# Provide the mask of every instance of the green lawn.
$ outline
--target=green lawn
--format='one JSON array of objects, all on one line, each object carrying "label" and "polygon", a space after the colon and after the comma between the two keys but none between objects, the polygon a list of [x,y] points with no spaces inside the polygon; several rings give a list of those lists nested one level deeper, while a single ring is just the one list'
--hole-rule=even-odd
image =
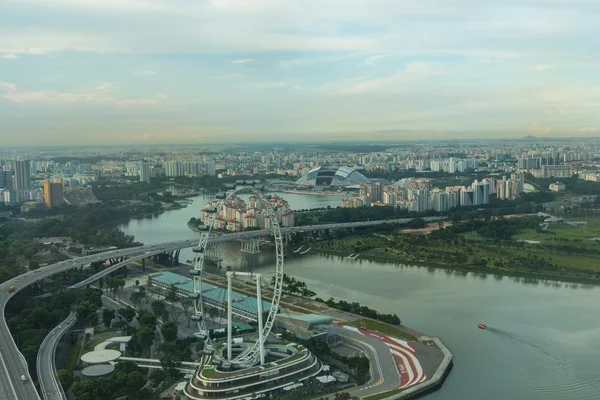
[{"label": "green lawn", "polygon": [[378,321],[367,319],[360,319],[352,322],[350,325],[356,327],[364,327],[369,330],[381,332],[394,337],[402,339],[411,341],[418,342],[417,338],[403,331],[398,328],[388,324]]},{"label": "green lawn", "polygon": [[85,344],[83,350],[82,354],[93,351],[95,346],[105,341],[102,339],[93,339],[95,340],[91,340]]},{"label": "green lawn", "polygon": [[78,359],[80,347],[79,343],[78,343],[71,345],[67,352],[64,358],[63,365],[61,369],[65,369],[70,371],[74,370],[79,360]]}]

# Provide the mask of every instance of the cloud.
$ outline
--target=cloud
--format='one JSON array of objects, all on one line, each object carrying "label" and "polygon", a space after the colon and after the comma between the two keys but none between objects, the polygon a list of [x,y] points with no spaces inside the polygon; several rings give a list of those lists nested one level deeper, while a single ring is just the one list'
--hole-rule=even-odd
[{"label": "cloud", "polygon": [[255,60],[247,58],[245,59],[239,59],[231,61],[232,64],[245,64],[250,63],[254,61]]},{"label": "cloud", "polygon": [[114,88],[113,83],[103,83],[87,91],[75,92],[41,91],[24,91],[16,90],[16,86],[8,83],[4,84],[0,83],[0,87],[8,88],[11,92],[5,93],[2,97],[14,103],[24,104],[31,103],[60,104],[96,104],[100,105],[105,104],[120,107],[149,106],[156,105],[169,98],[164,94],[159,94],[149,97],[127,98],[119,98],[112,96],[107,93],[108,89]]},{"label": "cloud", "polygon": [[18,58],[16,54],[6,53],[8,54],[0,54],[0,59],[14,59]]},{"label": "cloud", "polygon": [[92,89],[94,91],[102,91],[110,89],[114,87],[114,84],[109,82],[105,83],[102,83]]},{"label": "cloud", "polygon": [[378,61],[387,57],[389,56],[385,55],[375,55],[370,57],[365,60],[365,64],[372,67],[375,67]]},{"label": "cloud", "polygon": [[393,92],[399,90],[403,84],[408,84],[424,78],[445,74],[449,72],[436,65],[431,63],[420,61],[414,61],[406,64],[404,68],[390,75],[385,76],[368,80],[356,79],[353,81],[344,80],[333,87],[325,86],[325,91],[332,89],[341,94],[361,94],[371,92]]},{"label": "cloud", "polygon": [[146,132],[141,135],[137,137],[136,136],[136,140],[151,140],[156,138],[158,136],[155,134]]},{"label": "cloud", "polygon": [[364,75],[360,76],[357,76],[343,79],[343,81],[350,82],[361,81],[366,79],[370,76]]},{"label": "cloud", "polygon": [[595,133],[599,132],[599,128],[594,126],[587,126],[579,128],[578,132],[581,134],[584,133]]},{"label": "cloud", "polygon": [[284,81],[274,81],[270,82],[266,81],[268,82],[252,82],[247,85],[254,88],[275,88],[284,87],[288,86],[288,83]]},{"label": "cloud", "polygon": [[211,79],[222,80],[235,80],[244,79],[245,77],[244,75],[237,73],[231,73],[227,74],[215,76]]},{"label": "cloud", "polygon": [[156,71],[152,70],[142,70],[135,73],[138,75],[147,76],[156,75],[157,73]]},{"label": "cloud", "polygon": [[535,70],[540,72],[548,70],[552,68],[552,66],[551,65],[543,64],[538,64],[535,66]]},{"label": "cloud", "polygon": [[2,88],[13,91],[16,90],[16,85],[12,83],[6,82],[0,82],[0,88]]}]

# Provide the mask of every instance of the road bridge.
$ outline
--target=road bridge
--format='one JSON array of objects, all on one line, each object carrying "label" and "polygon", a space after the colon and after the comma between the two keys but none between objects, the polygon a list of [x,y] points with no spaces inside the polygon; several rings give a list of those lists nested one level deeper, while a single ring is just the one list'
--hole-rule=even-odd
[{"label": "road bridge", "polygon": [[[0,400],[7,400],[40,399],[29,374],[26,360],[19,351],[7,325],[4,313],[6,305],[12,297],[33,283],[80,266],[86,264],[114,259],[121,257],[128,259],[105,269],[101,272],[71,287],[75,288],[85,286],[117,270],[134,261],[158,254],[196,246],[198,240],[185,240],[110,251],[76,258],[63,261],[32,271],[27,272],[0,285],[0,356]],[[281,228],[282,234],[367,227],[385,224],[407,224],[412,218],[398,219],[315,225]],[[209,243],[214,243],[266,236],[271,235],[270,230],[256,230],[252,231],[210,236]],[[425,217],[426,222],[445,219],[445,217]],[[9,287],[15,285],[14,292],[9,292]],[[27,378],[26,382],[21,382],[22,374]]]},{"label": "road bridge", "polygon": [[42,342],[38,351],[36,365],[37,373],[41,391],[44,399],[53,400],[66,400],[67,397],[58,378],[55,361],[56,348],[61,338],[75,323],[77,319],[75,311],[71,311],[68,317],[59,325],[50,332]]}]

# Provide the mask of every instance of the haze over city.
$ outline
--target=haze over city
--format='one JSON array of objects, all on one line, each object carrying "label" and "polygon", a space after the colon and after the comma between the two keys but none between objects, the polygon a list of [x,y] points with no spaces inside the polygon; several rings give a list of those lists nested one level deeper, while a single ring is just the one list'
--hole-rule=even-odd
[{"label": "haze over city", "polygon": [[452,1],[389,1],[377,0],[303,1],[71,0],[3,0],[0,5],[0,141],[5,145],[42,145],[203,143],[273,140],[365,140],[499,138],[518,138],[528,135],[548,137],[586,137],[599,135],[597,111],[600,104],[600,58],[596,43],[600,5],[594,1],[533,0],[489,2],[470,0]]}]

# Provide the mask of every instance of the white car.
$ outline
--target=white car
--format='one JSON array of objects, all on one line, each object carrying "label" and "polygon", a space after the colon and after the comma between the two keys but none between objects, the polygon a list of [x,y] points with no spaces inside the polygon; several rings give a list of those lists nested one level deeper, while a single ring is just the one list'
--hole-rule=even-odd
[{"label": "white car", "polygon": [[26,382],[27,380],[26,376],[25,375],[21,375],[21,378],[22,382]]}]

